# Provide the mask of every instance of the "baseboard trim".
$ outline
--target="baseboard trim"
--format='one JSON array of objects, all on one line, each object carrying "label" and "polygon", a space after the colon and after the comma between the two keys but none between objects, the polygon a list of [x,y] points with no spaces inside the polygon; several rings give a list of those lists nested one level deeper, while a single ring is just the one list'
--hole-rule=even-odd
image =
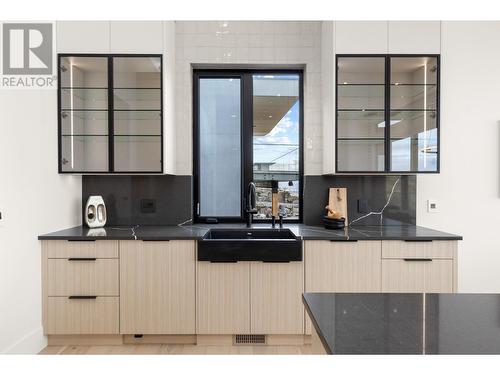
[{"label": "baseboard trim", "polygon": [[42,325],[40,327],[29,333],[24,336],[16,342],[2,351],[1,354],[38,354],[41,350],[47,346],[47,339],[44,335]]},{"label": "baseboard trim", "polygon": [[148,334],[141,337],[136,337],[133,335],[123,335],[123,343],[126,344],[196,344],[197,342],[196,335],[158,335],[154,334],[150,335]]},{"label": "baseboard trim", "polygon": [[105,345],[123,345],[123,339],[122,335],[110,335],[102,334],[90,335],[83,334],[79,335],[48,335],[48,345],[64,346],[65,345],[81,345],[86,346],[90,345],[94,346]]}]

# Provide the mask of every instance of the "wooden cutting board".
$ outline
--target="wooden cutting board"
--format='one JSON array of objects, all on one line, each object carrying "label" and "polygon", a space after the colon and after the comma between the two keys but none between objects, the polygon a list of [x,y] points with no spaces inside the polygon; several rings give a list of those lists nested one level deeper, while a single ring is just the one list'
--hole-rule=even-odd
[{"label": "wooden cutting board", "polygon": [[345,217],[345,226],[349,225],[348,224],[347,198],[347,189],[339,187],[330,187],[329,190],[329,197],[328,206],[332,209],[341,213],[341,217]]}]

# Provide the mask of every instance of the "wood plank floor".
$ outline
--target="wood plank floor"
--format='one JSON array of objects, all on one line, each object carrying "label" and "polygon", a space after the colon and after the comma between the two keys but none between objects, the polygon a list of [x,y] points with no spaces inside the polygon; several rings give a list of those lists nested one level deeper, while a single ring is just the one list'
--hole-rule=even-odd
[{"label": "wood plank floor", "polygon": [[136,354],[141,355],[173,355],[177,354],[184,355],[199,355],[203,354],[224,355],[230,355],[234,354],[238,355],[294,355],[311,354],[311,345],[295,346],[267,346],[263,345],[247,346],[212,346],[190,345],[168,344],[123,344],[125,345],[107,346],[78,346],[74,345],[66,346],[48,346],[42,350],[39,354],[48,355],[99,355],[103,354],[120,355],[132,355]]}]

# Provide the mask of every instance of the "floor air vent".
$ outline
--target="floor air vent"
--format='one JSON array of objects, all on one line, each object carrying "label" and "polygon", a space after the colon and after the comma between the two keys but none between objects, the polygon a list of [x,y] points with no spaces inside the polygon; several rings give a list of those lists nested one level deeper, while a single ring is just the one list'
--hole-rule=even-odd
[{"label": "floor air vent", "polygon": [[234,344],[237,345],[247,345],[262,344],[266,344],[266,336],[264,335],[241,334],[240,334],[238,335],[234,335]]}]

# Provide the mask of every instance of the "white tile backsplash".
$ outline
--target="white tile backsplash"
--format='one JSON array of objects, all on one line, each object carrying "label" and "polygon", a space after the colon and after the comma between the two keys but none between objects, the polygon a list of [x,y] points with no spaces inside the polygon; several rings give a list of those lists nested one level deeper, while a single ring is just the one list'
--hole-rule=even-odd
[{"label": "white tile backsplash", "polygon": [[271,64],[286,67],[293,65],[304,65],[304,137],[310,139],[314,145],[313,149],[304,148],[304,174],[320,174],[322,170],[322,156],[321,89],[321,22],[311,21],[304,22],[282,21],[177,21],[176,29],[176,100],[177,168],[177,174],[192,174],[192,64],[250,64],[257,68],[259,64]]}]

